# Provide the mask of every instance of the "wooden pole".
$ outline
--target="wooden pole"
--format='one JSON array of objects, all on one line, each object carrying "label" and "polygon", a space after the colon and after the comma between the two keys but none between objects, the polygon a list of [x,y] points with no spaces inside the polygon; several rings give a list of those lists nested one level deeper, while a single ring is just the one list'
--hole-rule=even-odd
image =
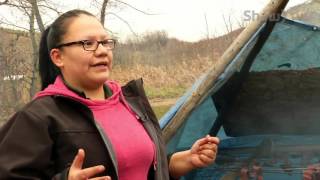
[{"label": "wooden pole", "polygon": [[267,5],[261,12],[258,17],[249,24],[236,39],[223,54],[217,62],[213,67],[209,69],[207,77],[192,95],[182,106],[177,112],[173,118],[169,123],[163,130],[164,139],[166,143],[167,143],[177,130],[181,126],[188,116],[196,106],[200,104],[203,99],[203,96],[207,94],[207,92],[214,84],[216,80],[226,67],[234,58],[240,51],[242,47],[246,44],[255,32],[266,22],[269,17],[271,18],[281,14],[289,0],[271,0]]}]

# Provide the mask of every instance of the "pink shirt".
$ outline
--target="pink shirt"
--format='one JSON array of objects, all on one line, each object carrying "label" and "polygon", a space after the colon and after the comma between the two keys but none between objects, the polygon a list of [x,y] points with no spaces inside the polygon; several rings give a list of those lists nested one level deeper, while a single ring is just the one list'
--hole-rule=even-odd
[{"label": "pink shirt", "polygon": [[[148,172],[155,158],[155,146],[148,134],[141,123],[130,109],[124,102],[124,98],[122,94],[121,87],[115,82],[111,81],[105,82],[113,92],[112,96],[105,100],[95,100],[85,99],[67,88],[60,77],[58,77],[53,85],[50,86],[36,95],[36,97],[52,95],[61,95],[69,97],[81,102],[88,106],[92,111],[95,119],[101,126],[113,145],[118,163],[119,176],[119,180],[147,180]],[[107,166],[105,170],[109,170]]]}]

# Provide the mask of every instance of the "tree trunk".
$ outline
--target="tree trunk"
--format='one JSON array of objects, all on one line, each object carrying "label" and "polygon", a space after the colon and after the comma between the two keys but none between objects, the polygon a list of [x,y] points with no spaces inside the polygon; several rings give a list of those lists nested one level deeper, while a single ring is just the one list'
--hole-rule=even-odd
[{"label": "tree trunk", "polygon": [[31,81],[29,93],[30,99],[33,97],[37,90],[37,76],[38,54],[38,46],[36,41],[35,28],[34,29],[35,12],[33,8],[32,7],[31,13],[29,17],[30,21],[30,27],[29,32],[32,45],[33,53],[33,59],[32,64],[33,64],[31,77]]},{"label": "tree trunk", "polygon": [[100,15],[101,13],[100,20],[101,23],[104,27],[105,19],[105,13],[108,2],[108,0],[104,0],[101,8],[101,12]]},{"label": "tree trunk", "polygon": [[32,10],[36,18],[37,22],[40,32],[44,32],[45,28],[43,23],[42,18],[40,14],[39,9],[37,4],[37,0],[29,0],[30,5],[31,3],[32,9]]}]

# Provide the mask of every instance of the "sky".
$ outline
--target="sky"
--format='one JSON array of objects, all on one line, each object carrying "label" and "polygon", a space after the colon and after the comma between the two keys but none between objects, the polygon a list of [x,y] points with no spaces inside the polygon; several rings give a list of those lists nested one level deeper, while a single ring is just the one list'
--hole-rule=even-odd
[{"label": "sky", "polygon": [[[164,29],[168,32],[170,36],[189,41],[195,41],[207,37],[207,36],[212,37],[220,35],[226,32],[226,26],[224,22],[224,17],[227,21],[231,17],[231,23],[237,25],[244,17],[244,12],[246,11],[254,13],[258,13],[270,0],[191,0],[187,1],[183,0],[157,0],[147,1],[150,3],[142,3],[146,0],[135,0],[138,6],[149,11],[159,13],[159,15],[153,16],[147,16],[134,12],[130,12],[129,18],[131,22],[135,22],[133,26],[140,32],[147,29],[150,30]],[[291,6],[303,2],[302,0],[293,0],[287,5]],[[124,31],[126,27],[121,27],[118,31]]]},{"label": "sky", "polygon": [[[196,41],[208,37],[215,37],[224,34],[227,30],[224,19],[230,24],[234,24],[234,28],[239,27],[239,22],[240,22],[253,14],[261,11],[270,0],[184,0],[122,0],[138,9],[153,15],[147,15],[133,9],[124,5],[119,8],[111,8],[107,11],[113,12],[106,17],[106,27],[117,34],[120,40],[126,40],[126,39],[134,36],[126,24],[116,16],[120,17],[130,24],[131,27],[136,34],[140,35],[147,32],[160,31],[166,31],[169,37],[187,41]],[[76,8],[84,9],[96,14],[98,13],[97,8],[87,0],[69,0],[65,1],[61,0],[56,0],[55,2],[60,5],[61,11],[65,11]],[[3,7],[0,7],[0,17],[8,19],[13,15],[18,18],[14,20],[18,24],[23,24],[27,20],[21,20],[16,12],[9,11]],[[306,2],[308,0],[290,0],[286,8]],[[53,14],[47,14],[45,21],[48,25],[57,16]]]}]

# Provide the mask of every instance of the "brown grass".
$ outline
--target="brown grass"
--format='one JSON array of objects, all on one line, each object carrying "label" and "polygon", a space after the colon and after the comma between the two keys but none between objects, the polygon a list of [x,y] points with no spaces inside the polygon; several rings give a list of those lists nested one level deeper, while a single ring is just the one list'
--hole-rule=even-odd
[{"label": "brown grass", "polygon": [[126,67],[114,66],[112,74],[112,79],[116,80],[122,84],[126,83],[130,80],[139,78],[143,77],[145,87],[163,88],[176,87],[188,87],[193,84],[193,82],[211,66],[214,62],[207,59],[201,59],[188,62],[183,62],[179,64],[168,65],[162,66],[155,66],[139,64],[134,65],[130,67]]},{"label": "brown grass", "polygon": [[205,59],[199,59],[193,61],[187,62],[183,62],[179,64],[162,66],[157,66],[138,64],[128,67],[114,66],[112,74],[112,79],[116,80],[122,85],[129,81],[133,79],[141,78],[142,77],[144,81],[144,85],[147,95],[156,114],[159,120],[175,102],[175,100],[183,94],[194,82],[200,75],[207,71],[208,68],[213,65],[213,60]]}]

